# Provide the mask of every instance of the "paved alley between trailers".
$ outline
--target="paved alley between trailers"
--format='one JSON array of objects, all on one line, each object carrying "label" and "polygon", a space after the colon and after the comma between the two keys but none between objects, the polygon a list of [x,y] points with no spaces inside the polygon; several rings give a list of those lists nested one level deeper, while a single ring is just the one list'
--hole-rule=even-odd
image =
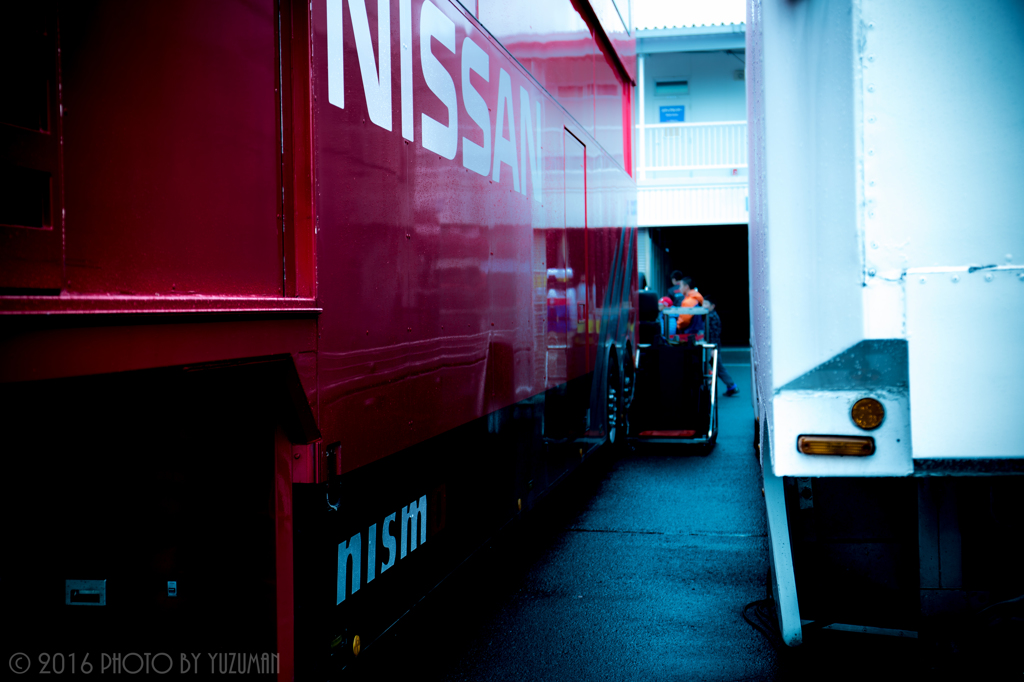
[{"label": "paved alley between trailers", "polygon": [[[572,497],[544,515],[543,523],[498,543],[437,592],[359,662],[368,679],[405,671],[419,679],[463,680],[730,680],[774,678],[777,666],[775,652],[768,640],[743,620],[743,606],[766,596],[767,540],[759,471],[753,447],[753,414],[749,393],[749,365],[737,364],[729,367],[741,388],[741,395],[721,400],[719,443],[708,457],[671,446],[633,452],[576,483]],[[742,361],[744,354],[733,352],[726,362]]]}]

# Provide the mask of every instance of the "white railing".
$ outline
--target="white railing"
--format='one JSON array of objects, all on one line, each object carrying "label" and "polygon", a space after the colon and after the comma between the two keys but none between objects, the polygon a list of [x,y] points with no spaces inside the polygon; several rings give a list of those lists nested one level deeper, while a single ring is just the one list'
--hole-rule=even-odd
[{"label": "white railing", "polygon": [[742,121],[707,123],[674,123],[637,126],[639,151],[637,171],[639,179],[645,179],[647,172],[664,171],[684,171],[747,168],[747,123]]}]

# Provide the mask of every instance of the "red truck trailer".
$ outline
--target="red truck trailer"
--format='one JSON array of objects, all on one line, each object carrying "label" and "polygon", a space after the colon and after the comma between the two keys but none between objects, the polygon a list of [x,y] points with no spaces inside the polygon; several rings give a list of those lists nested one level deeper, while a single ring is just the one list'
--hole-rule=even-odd
[{"label": "red truck trailer", "polygon": [[142,3],[18,2],[0,28],[7,87],[0,110],[0,394],[4,450],[5,614],[17,631],[3,645],[17,670],[121,673],[275,672],[280,679],[333,677],[469,555],[534,504],[606,442],[621,442],[634,365],[636,295],[635,186],[630,176],[630,92],[633,70],[628,1],[560,0],[512,5],[494,0],[348,0]]}]

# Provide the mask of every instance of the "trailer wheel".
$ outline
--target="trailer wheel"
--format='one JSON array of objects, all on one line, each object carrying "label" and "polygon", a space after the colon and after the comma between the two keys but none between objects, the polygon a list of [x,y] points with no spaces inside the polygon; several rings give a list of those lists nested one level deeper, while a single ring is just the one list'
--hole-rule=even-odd
[{"label": "trailer wheel", "polygon": [[635,394],[636,370],[632,346],[627,341],[622,367],[623,404],[624,414],[631,405]]}]

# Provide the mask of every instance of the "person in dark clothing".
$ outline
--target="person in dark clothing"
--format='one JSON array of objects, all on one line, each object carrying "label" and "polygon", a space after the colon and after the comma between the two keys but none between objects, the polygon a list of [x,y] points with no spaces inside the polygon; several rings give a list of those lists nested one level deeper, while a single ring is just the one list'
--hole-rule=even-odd
[{"label": "person in dark clothing", "polygon": [[682,286],[684,278],[681,271],[676,270],[671,273],[670,277],[672,285],[668,292],[668,296],[672,299],[674,306],[680,306],[685,297],[685,293]]},{"label": "person in dark clothing", "polygon": [[[706,322],[705,341],[720,346],[722,324],[719,316],[715,310],[715,304],[709,300],[705,299],[704,305],[709,311]],[[726,384],[727,389],[724,394],[731,397],[737,395],[739,391],[733,379],[726,369],[721,361],[718,362],[717,376]]]}]

